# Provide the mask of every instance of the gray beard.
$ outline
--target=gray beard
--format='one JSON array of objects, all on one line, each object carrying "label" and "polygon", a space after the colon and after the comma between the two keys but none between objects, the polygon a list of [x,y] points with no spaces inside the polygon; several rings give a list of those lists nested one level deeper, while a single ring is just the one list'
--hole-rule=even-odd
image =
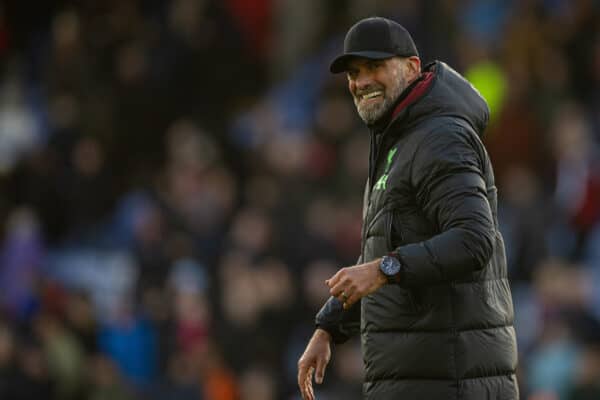
[{"label": "gray beard", "polygon": [[402,78],[395,87],[391,88],[390,92],[386,94],[382,102],[378,104],[374,104],[370,106],[361,106],[357,98],[354,98],[355,105],[358,113],[361,118],[366,124],[370,125],[376,122],[382,117],[392,108],[402,92],[406,87],[406,81]]}]

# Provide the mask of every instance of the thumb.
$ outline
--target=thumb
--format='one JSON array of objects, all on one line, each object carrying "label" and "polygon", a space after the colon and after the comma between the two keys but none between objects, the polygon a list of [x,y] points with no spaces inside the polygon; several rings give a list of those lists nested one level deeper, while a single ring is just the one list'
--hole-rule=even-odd
[{"label": "thumb", "polygon": [[321,384],[323,381],[323,379],[325,371],[327,365],[327,361],[324,357],[320,357],[317,361],[316,365],[315,376],[315,380],[317,384]]}]

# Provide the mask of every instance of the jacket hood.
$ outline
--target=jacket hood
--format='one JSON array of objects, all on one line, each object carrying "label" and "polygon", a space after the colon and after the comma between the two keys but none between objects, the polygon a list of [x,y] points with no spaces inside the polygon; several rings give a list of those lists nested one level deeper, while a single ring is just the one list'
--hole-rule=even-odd
[{"label": "jacket hood", "polygon": [[411,88],[411,92],[420,91],[420,95],[408,104],[405,97],[394,109],[391,125],[402,124],[412,124],[424,118],[439,116],[457,117],[466,120],[481,138],[489,121],[489,109],[487,103],[476,89],[461,75],[442,61],[435,61],[425,66],[423,70],[423,76],[415,86]]}]

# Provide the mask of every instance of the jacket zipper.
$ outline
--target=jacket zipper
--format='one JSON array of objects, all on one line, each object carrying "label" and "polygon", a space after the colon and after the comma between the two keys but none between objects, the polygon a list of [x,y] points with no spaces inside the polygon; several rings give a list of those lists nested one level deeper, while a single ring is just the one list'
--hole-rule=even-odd
[{"label": "jacket zipper", "polygon": [[[365,219],[369,214],[373,183],[377,169],[378,162],[387,131],[391,123],[389,123],[383,131],[379,134],[373,131],[371,132],[370,139],[369,171],[367,190],[368,192],[366,213],[365,214]],[[366,243],[366,235],[368,231],[367,226],[367,221],[363,221],[362,239],[361,254],[362,262],[364,262],[364,255]],[[379,140],[377,140],[377,136],[380,136]]]},{"label": "jacket zipper", "polygon": [[369,224],[368,219],[370,209],[372,189],[373,177],[374,172],[376,164],[375,165],[376,152],[378,153],[376,136],[376,132],[371,132],[370,139],[370,147],[368,175],[366,191],[366,209],[362,229],[362,233],[361,258],[361,262],[365,263],[365,258],[366,236],[368,231],[367,226]]}]

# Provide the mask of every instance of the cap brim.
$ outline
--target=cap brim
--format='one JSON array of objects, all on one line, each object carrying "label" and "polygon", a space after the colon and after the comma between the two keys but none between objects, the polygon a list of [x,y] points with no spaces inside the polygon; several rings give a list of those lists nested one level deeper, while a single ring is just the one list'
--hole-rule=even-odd
[{"label": "cap brim", "polygon": [[370,51],[362,51],[358,52],[354,52],[346,53],[334,59],[330,66],[330,73],[339,73],[347,71],[347,63],[352,59],[358,57],[371,59],[375,59],[379,60],[393,57],[396,55],[391,53],[386,52]]}]

